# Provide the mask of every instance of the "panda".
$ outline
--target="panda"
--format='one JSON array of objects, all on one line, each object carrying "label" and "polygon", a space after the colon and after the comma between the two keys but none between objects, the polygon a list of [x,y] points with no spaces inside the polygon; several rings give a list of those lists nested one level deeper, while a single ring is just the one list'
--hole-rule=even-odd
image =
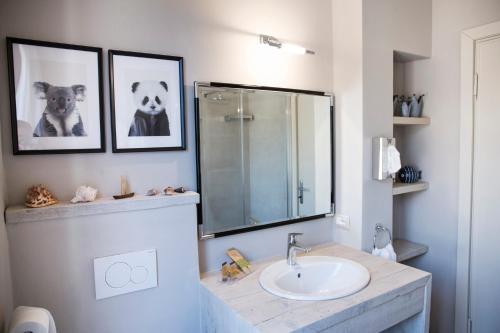
[{"label": "panda", "polygon": [[129,131],[128,137],[141,136],[170,136],[169,120],[165,108],[167,100],[168,86],[164,81],[159,81],[147,80],[149,81],[134,82],[131,87],[136,109]]}]

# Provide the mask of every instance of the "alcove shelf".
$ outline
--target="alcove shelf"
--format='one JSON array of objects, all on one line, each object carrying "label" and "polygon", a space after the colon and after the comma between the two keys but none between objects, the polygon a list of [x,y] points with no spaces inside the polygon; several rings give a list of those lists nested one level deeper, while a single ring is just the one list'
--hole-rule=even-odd
[{"label": "alcove shelf", "polygon": [[415,192],[423,191],[428,189],[429,187],[429,183],[424,181],[418,181],[420,182],[406,184],[397,182],[393,184],[393,191],[392,189],[393,196],[398,195]]},{"label": "alcove shelf", "polygon": [[394,116],[393,118],[393,122],[394,126],[398,126],[417,125],[429,125],[430,123],[430,118],[428,117],[398,117]]},{"label": "alcove shelf", "polygon": [[[406,240],[410,239],[425,243],[426,239],[416,239],[415,235],[411,233],[409,224],[417,222],[411,214],[419,203],[416,195],[407,195],[409,194],[424,191],[429,188],[429,183],[424,180],[409,184],[397,182],[392,184],[393,216],[392,226],[393,234],[393,244],[397,257],[397,262],[403,262],[424,254],[428,252],[429,246]],[[401,156],[402,166],[413,166],[419,171],[426,157],[421,154],[426,150],[418,148],[418,141],[423,131],[429,130],[423,127],[431,125],[431,119],[428,115],[424,97],[423,117],[409,117],[395,116],[393,110],[389,111],[392,115],[393,135],[396,140],[396,144]],[[413,96],[428,95],[427,87],[420,85],[420,81],[416,80],[413,62],[427,58],[426,56],[397,51],[393,52],[393,96]],[[418,206],[422,209],[427,208]]]},{"label": "alcove shelf", "polygon": [[397,254],[397,262],[403,262],[410,259],[420,256],[424,254],[428,251],[428,246],[421,244],[402,239],[394,239],[393,244],[395,251]]}]

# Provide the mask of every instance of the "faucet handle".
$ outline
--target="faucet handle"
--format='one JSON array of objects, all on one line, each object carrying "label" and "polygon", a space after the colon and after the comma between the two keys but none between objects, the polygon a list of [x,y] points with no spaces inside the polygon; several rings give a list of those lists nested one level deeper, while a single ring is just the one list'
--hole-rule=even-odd
[{"label": "faucet handle", "polygon": [[289,244],[297,242],[296,241],[296,236],[299,236],[304,234],[302,233],[288,233],[288,242]]}]

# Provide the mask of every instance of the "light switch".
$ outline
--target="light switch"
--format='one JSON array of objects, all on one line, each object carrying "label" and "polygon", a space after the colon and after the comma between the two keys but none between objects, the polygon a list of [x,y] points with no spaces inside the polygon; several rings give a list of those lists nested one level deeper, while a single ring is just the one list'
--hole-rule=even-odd
[{"label": "light switch", "polygon": [[350,230],[350,217],[346,215],[336,214],[334,218],[335,220],[335,224],[339,227],[346,230]]},{"label": "light switch", "polygon": [[146,289],[152,288],[157,286],[157,264],[156,249],[142,251],[104,257],[94,259],[94,270],[96,294],[96,299],[101,299]]}]

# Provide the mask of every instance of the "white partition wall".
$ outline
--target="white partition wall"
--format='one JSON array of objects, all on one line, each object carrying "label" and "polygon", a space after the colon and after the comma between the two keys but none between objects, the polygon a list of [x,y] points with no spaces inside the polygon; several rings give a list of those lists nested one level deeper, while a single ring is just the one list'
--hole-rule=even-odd
[{"label": "white partition wall", "polygon": [[[47,308],[54,316],[59,333],[156,332],[195,332],[199,331],[198,306],[198,283],[199,279],[196,216],[197,194],[193,193],[181,198],[156,197],[152,205],[150,201],[142,201],[142,206],[132,203],[133,209],[110,213],[114,205],[123,205],[122,201],[113,201],[99,205],[87,205],[83,211],[73,207],[74,217],[66,209],[66,217],[58,218],[39,212],[39,221],[27,221],[37,211],[30,210],[27,214],[24,209],[8,209],[7,214],[7,228],[10,244],[15,305],[37,306]],[[156,249],[158,277],[158,287],[103,299],[96,301],[94,281],[94,258],[150,249]],[[44,212],[58,209],[54,207],[42,208]],[[99,214],[85,215],[89,210]],[[55,210],[55,215],[64,213]]]}]

